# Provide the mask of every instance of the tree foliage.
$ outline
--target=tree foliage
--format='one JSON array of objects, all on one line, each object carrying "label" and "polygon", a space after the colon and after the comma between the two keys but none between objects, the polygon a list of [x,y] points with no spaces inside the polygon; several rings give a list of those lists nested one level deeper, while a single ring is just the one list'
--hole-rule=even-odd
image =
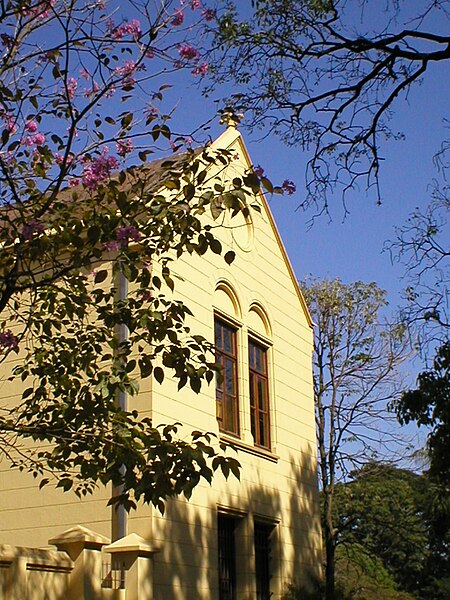
[{"label": "tree foliage", "polygon": [[403,327],[382,322],[380,314],[386,303],[385,292],[374,283],[367,284],[360,282],[345,284],[338,279],[330,281],[305,281],[302,286],[315,325],[313,364],[319,475],[323,497],[322,512],[322,524],[325,542],[326,562],[326,597],[331,600],[335,593],[335,555],[339,531],[333,507],[336,484],[341,481],[352,467],[356,468],[376,454],[392,453],[401,449],[402,439],[388,426],[393,417],[388,413],[387,404],[395,390],[400,384],[398,368],[406,354],[407,341]]},{"label": "tree foliage", "polygon": [[[448,555],[450,506],[448,496],[431,482],[426,474],[421,475],[386,464],[371,462],[352,474],[351,480],[336,487],[335,504],[336,519],[339,524],[338,577],[341,587],[349,593],[353,588],[354,598],[369,598],[371,588],[373,593],[388,598],[404,598],[403,593],[408,592],[408,597],[439,600],[447,597],[449,589],[448,585],[449,563]],[[384,572],[384,584],[379,578]]]},{"label": "tree foliage", "polygon": [[322,210],[327,210],[329,193],[338,184],[343,186],[344,193],[361,180],[369,187],[375,185],[378,201],[382,195],[378,185],[378,176],[382,158],[381,144],[387,138],[401,137],[390,120],[401,101],[406,99],[410,90],[424,78],[434,65],[450,60],[450,39],[447,28],[450,12],[449,0],[424,0],[411,5],[397,0],[375,3],[362,0],[358,3],[345,0],[254,0],[251,16],[237,3],[229,2],[214,27],[213,76],[216,83],[235,82],[234,92],[229,100],[245,111],[252,126],[261,126],[281,136],[284,141],[311,151],[307,172],[307,195],[304,206],[314,203]]},{"label": "tree foliage", "polygon": [[405,391],[394,405],[401,423],[415,422],[419,426],[424,426],[430,429],[427,440],[430,462],[430,475],[445,484],[450,485],[450,345],[448,341],[437,350],[432,369],[423,372],[418,375],[416,389]]},{"label": "tree foliage", "polygon": [[[0,358],[14,383],[22,380],[23,392],[17,403],[0,407],[0,451],[14,466],[33,472],[43,485],[54,479],[59,487],[86,495],[98,483],[120,485],[122,492],[112,500],[131,508],[139,499],[162,508],[164,499],[182,493],[188,497],[201,477],[209,481],[216,469],[239,476],[237,460],[224,456],[209,434],[194,432],[189,440],[178,438],[176,423],[160,427],[126,410],[119,398],[138,393],[139,380],[151,376],[160,383],[168,372],[182,388],[188,383],[194,392],[214,377],[215,367],[210,344],[188,327],[189,308],[175,296],[170,262],[183,254],[223,253],[227,264],[233,260],[233,252],[224,250],[203,215],[208,211],[212,220],[222,210],[247,211],[260,182],[252,173],[226,187],[219,175],[233,159],[227,151],[190,150],[191,140],[171,132],[162,96],[173,72],[186,68],[194,77],[204,75],[207,65],[191,42],[201,21],[211,18],[211,11],[192,1],[181,7],[171,2],[104,2],[77,0],[13,0],[0,3],[1,49],[0,120],[2,124],[0,150]],[[172,158],[147,164],[148,157],[161,155],[161,150],[185,150]]]}]

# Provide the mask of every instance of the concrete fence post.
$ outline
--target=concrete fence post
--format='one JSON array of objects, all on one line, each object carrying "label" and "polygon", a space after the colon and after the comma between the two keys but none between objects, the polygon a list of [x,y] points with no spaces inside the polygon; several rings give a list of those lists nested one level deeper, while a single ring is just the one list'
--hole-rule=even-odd
[{"label": "concrete fence post", "polygon": [[49,540],[49,544],[55,545],[58,549],[66,552],[74,562],[74,569],[70,575],[69,588],[69,600],[101,600],[102,596],[102,547],[110,543],[109,539],[86,528],[81,526],[76,526]]},{"label": "concrete fence post", "polygon": [[153,563],[152,558],[153,554],[159,550],[150,543],[137,534],[130,534],[105,547],[104,550],[112,555],[112,560],[124,567],[125,571],[125,600],[153,600]]}]

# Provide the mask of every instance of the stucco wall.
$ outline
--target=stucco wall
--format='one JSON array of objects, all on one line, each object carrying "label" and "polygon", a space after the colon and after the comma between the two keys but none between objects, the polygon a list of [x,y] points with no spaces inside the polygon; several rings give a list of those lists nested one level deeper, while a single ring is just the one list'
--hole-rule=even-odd
[{"label": "stucco wall", "polygon": [[[242,217],[209,223],[226,225],[213,230],[226,250],[235,250],[237,259],[229,266],[214,253],[183,257],[172,267],[178,276],[175,296],[184,300],[195,315],[190,322],[192,331],[214,341],[214,312],[233,319],[238,332],[239,406],[241,430],[237,457],[242,466],[240,483],[232,477],[226,482],[220,473],[215,477],[212,486],[199,484],[189,503],[181,499],[169,502],[164,517],[147,506],[128,516],[128,533],[135,532],[161,548],[154,558],[154,599],[206,600],[218,597],[217,552],[217,510],[229,511],[240,519],[240,569],[248,574],[240,593],[240,599],[255,597],[254,580],[248,570],[254,569],[253,542],[253,524],[255,520],[266,520],[273,524],[272,547],[272,590],[276,599],[288,581],[319,574],[321,549],[318,512],[314,416],[311,373],[312,332],[309,318],[264,200],[257,197],[261,211],[252,210],[251,223],[245,223]],[[32,477],[13,471],[4,460],[0,466],[0,543],[42,546],[54,535],[79,523],[103,535],[110,536],[111,509],[105,507],[110,491],[102,489],[92,497],[82,500],[49,488],[39,491]],[[215,413],[215,386],[204,386],[198,395],[186,388],[178,392],[175,382],[166,379],[162,385],[147,381],[129,406],[151,417],[155,424],[181,421],[186,432],[196,429],[219,433]],[[267,341],[268,353],[271,435],[271,451],[258,451],[254,446],[250,430],[248,359],[248,332],[258,333]],[[234,177],[250,165],[245,148],[237,131],[230,127],[216,143],[217,147],[231,148],[235,159],[230,167],[216,175],[222,179]],[[13,400],[20,390],[3,381],[0,392]],[[233,300],[223,292],[231,289]],[[264,318],[251,310],[256,306]]]}]

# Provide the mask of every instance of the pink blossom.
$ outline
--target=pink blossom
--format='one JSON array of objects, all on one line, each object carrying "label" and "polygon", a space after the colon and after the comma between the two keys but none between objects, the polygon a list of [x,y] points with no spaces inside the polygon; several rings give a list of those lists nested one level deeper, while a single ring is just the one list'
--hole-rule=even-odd
[{"label": "pink blossom", "polygon": [[103,248],[108,251],[113,251],[118,250],[119,246],[119,245],[117,241],[110,241],[110,242],[103,244]]},{"label": "pink blossom", "polygon": [[24,137],[21,141],[26,145],[24,146],[30,147],[34,145],[41,146],[44,144],[46,139],[44,134],[38,132],[32,136],[28,136]]},{"label": "pink blossom", "polygon": [[184,20],[184,15],[182,11],[183,10],[177,9],[176,8],[175,13],[172,19],[171,24],[175,26],[181,26]]},{"label": "pink blossom", "polygon": [[69,188],[70,187],[75,187],[79,186],[81,182],[80,178],[73,178],[68,181]]},{"label": "pink blossom", "polygon": [[90,74],[86,69],[82,68],[79,72],[80,76],[84,78],[85,80],[89,80],[90,76]]},{"label": "pink blossom", "polygon": [[87,158],[84,159],[84,163],[82,181],[86,188],[92,190],[94,189],[111,174],[111,171],[118,168],[118,162],[116,158],[112,156],[107,156],[107,150],[103,154],[103,155],[94,160]]},{"label": "pink blossom", "polygon": [[133,144],[131,139],[126,139],[128,140],[119,140],[116,145],[117,153],[119,156],[124,157],[133,150]]},{"label": "pink blossom", "polygon": [[37,17],[41,19],[45,18],[49,16],[51,7],[55,4],[55,0],[37,0],[36,6],[28,8],[22,8],[22,15],[27,16]]},{"label": "pink blossom", "polygon": [[145,116],[149,118],[153,118],[157,116],[159,111],[158,112],[158,108],[153,106],[148,106],[145,110]]},{"label": "pink blossom", "polygon": [[202,15],[207,22],[214,20],[216,17],[216,11],[213,9],[209,8],[202,10]]},{"label": "pink blossom", "polygon": [[[56,151],[55,156],[54,154],[55,162],[57,165],[61,165],[64,161],[64,156]],[[66,164],[69,165],[73,163],[74,161],[74,156],[69,154],[66,158]]]},{"label": "pink blossom", "polygon": [[37,132],[38,128],[36,121],[32,120],[27,120],[24,127],[26,131],[30,132],[28,133],[33,133]]},{"label": "pink blossom", "polygon": [[200,0],[190,0],[191,9],[193,10],[198,9],[201,7],[201,3]]},{"label": "pink blossom", "polygon": [[32,142],[37,145],[40,146],[42,146],[45,142],[45,135],[41,133],[36,133],[32,138]]},{"label": "pink blossom", "polygon": [[209,69],[209,65],[205,62],[203,61],[202,63],[197,65],[192,69],[191,73],[195,76],[199,76],[203,77],[207,74]]},{"label": "pink blossom", "polygon": [[78,84],[77,80],[73,77],[70,77],[67,83],[67,91],[68,97],[71,101],[74,98],[76,90],[78,86]]},{"label": "pink blossom", "polygon": [[[89,89],[85,88],[84,93],[84,97],[89,97],[96,93],[100,90],[100,87],[98,83],[94,81],[92,88],[93,89]],[[105,94],[105,98],[109,98],[115,90],[114,91],[114,86],[110,86],[110,90]]]},{"label": "pink blossom", "polygon": [[137,39],[142,35],[141,25],[139,21],[140,20],[134,19],[127,25],[127,33]]},{"label": "pink blossom", "polygon": [[184,44],[180,46],[179,50],[179,54],[181,58],[188,60],[193,60],[199,58],[200,54],[199,53],[195,48],[188,44]]},{"label": "pink blossom", "polygon": [[136,227],[131,225],[126,225],[128,226],[123,226],[117,229],[115,233],[117,240],[122,248],[127,247],[130,241],[139,241],[142,237],[142,235]]},{"label": "pink blossom", "polygon": [[139,19],[134,19],[130,22],[125,22],[118,26],[115,26],[112,20],[109,21],[107,25],[109,31],[113,36],[117,40],[121,40],[125,35],[130,35],[136,40],[140,38],[142,34],[141,25]]},{"label": "pink blossom", "polygon": [[125,85],[131,85],[135,83],[135,80],[133,75],[137,69],[136,63],[132,60],[128,60],[130,61],[126,61],[122,67],[116,67],[115,72],[122,77],[122,80]]},{"label": "pink blossom", "polygon": [[282,183],[281,187],[283,191],[289,195],[291,195],[295,193],[296,189],[296,187],[294,183],[290,180],[286,180]]},{"label": "pink blossom", "polygon": [[3,117],[5,129],[11,134],[15,134],[17,130],[17,126],[14,117],[10,115],[4,115]]},{"label": "pink blossom", "polygon": [[22,229],[22,235],[25,241],[30,241],[35,233],[40,234],[45,228],[43,224],[33,220],[24,225]]},{"label": "pink blossom", "polygon": [[12,350],[18,353],[18,343],[19,341],[17,337],[13,334],[11,330],[5,330],[0,333],[0,349]]}]

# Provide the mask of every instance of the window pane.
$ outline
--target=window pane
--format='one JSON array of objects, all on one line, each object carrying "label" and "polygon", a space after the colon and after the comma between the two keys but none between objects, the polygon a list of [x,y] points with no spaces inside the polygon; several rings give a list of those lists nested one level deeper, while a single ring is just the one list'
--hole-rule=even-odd
[{"label": "window pane", "polygon": [[269,411],[268,389],[267,368],[267,350],[263,347],[249,339],[249,367],[250,397],[251,430],[256,445],[270,448],[270,434]]},{"label": "window pane", "polygon": [[257,381],[258,389],[258,406],[260,410],[266,410],[266,396],[267,388],[266,384],[267,384],[266,380],[261,378],[258,378],[258,383]]},{"label": "window pane", "polygon": [[265,446],[267,445],[266,434],[266,425],[264,416],[260,412],[259,419],[259,435],[260,445]]},{"label": "window pane", "polygon": [[249,341],[249,365],[252,370],[255,370],[263,374],[266,374],[266,349],[261,346],[250,340]]},{"label": "window pane", "polygon": [[220,430],[235,434],[239,434],[238,409],[237,366],[236,337],[236,331],[233,327],[218,319],[215,319],[215,330],[216,362],[222,366],[221,378],[216,377],[216,402],[217,410],[216,414]]},{"label": "window pane", "polygon": [[216,347],[221,348],[222,348],[223,344],[222,339],[222,329],[221,324],[219,321],[215,320],[215,343]]},{"label": "window pane", "polygon": [[271,526],[259,523],[254,523],[254,530],[255,554],[256,578],[256,587],[257,591],[256,596],[257,600],[270,600],[270,568],[271,550],[270,537],[272,528]]},{"label": "window pane", "polygon": [[224,411],[225,409],[224,430],[231,432],[237,432],[236,421],[235,402],[235,398],[227,396],[225,400],[225,404]]},{"label": "window pane", "polygon": [[236,524],[235,519],[220,515],[218,517],[218,546],[219,590],[219,600],[236,600],[236,566],[235,543],[235,537],[234,533]]},{"label": "window pane", "polygon": [[226,359],[225,364],[224,372],[225,392],[228,394],[235,395],[235,386],[236,380],[235,363],[229,359]]},{"label": "window pane", "polygon": [[259,372],[265,372],[264,365],[264,355],[261,349],[257,347],[256,350],[255,356],[256,368]]},{"label": "window pane", "polygon": [[229,329],[224,327],[223,330],[223,348],[225,352],[232,354],[234,350],[233,346],[234,332]]}]

